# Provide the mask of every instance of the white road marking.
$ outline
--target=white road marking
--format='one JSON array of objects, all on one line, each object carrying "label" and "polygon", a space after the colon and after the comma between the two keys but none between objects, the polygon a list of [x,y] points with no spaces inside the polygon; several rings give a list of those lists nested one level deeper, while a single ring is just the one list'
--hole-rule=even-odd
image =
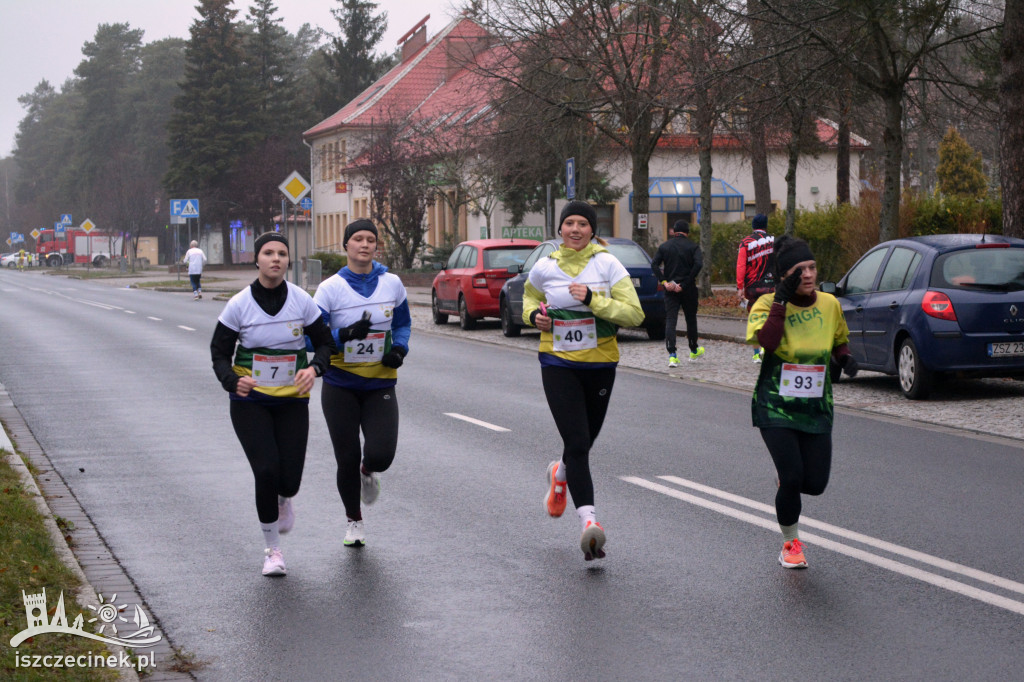
[{"label": "white road marking", "polygon": [[148,319],[155,321],[162,321],[162,319],[160,318],[155,317],[151,316],[147,316],[147,320]]},{"label": "white road marking", "polygon": [[115,306],[113,306],[85,300],[75,299],[77,302],[96,307],[106,310],[110,310],[119,309]]},{"label": "white road marking", "polygon": [[[1024,584],[963,565],[891,543],[801,515],[800,525],[811,527],[857,542],[951,572],[960,574],[991,585],[1019,593],[1024,595]],[[675,476],[658,476],[663,480],[713,495],[766,513],[774,516],[775,511],[774,507]]]},{"label": "white road marking", "polygon": [[137,314],[133,311],[129,310],[125,310],[123,311],[127,314]]},{"label": "white road marking", "polygon": [[502,427],[470,417],[456,413],[443,413],[447,416],[461,420],[498,432],[510,432],[510,429]]},{"label": "white road marking", "polygon": [[[927,571],[920,569],[814,534],[801,533],[801,540],[895,572],[1024,616],[1024,603]],[[621,480],[722,514],[776,532],[780,532],[777,521],[758,516],[673,488],[635,476],[622,476]],[[698,484],[689,486],[713,491],[716,496],[755,508],[766,507],[774,518],[774,509],[753,501]],[[824,530],[836,527],[818,522],[808,523],[807,517],[801,517],[801,523]],[[676,477],[660,477],[667,480],[686,481],[684,485],[693,483]],[[1011,586],[1019,584],[1012,581],[990,576]],[[913,551],[900,548],[904,554]],[[883,544],[888,547],[898,547],[889,543]],[[868,536],[860,536],[873,542]],[[844,534],[853,532],[844,530]],[[978,570],[978,574],[987,575]]]},{"label": "white road marking", "polygon": [[192,328],[182,325],[178,325],[177,324],[178,328],[188,331],[197,331],[193,328]]}]

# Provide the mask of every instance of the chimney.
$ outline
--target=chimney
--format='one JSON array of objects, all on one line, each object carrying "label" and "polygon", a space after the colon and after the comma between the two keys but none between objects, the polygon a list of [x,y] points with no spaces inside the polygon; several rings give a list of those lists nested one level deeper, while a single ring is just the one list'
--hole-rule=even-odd
[{"label": "chimney", "polygon": [[426,22],[430,17],[429,13],[400,38],[396,43],[402,47],[401,59],[403,63],[427,44],[427,35]]}]

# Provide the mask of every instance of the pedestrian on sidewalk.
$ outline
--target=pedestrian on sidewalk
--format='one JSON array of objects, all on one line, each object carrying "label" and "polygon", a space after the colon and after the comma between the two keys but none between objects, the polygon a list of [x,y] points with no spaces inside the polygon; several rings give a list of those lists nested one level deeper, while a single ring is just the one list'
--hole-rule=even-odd
[{"label": "pedestrian on sidewalk", "polygon": [[807,564],[798,530],[802,494],[821,495],[829,480],[832,452],[833,399],[829,365],[830,357],[834,357],[849,376],[855,376],[858,366],[847,345],[848,329],[840,304],[833,295],[816,291],[817,275],[815,259],[807,243],[800,239],[782,236],[775,243],[777,286],[773,295],[762,295],[750,312],[747,330],[747,344],[760,344],[766,352],[752,398],[752,424],[758,428],[776,467],[778,479],[775,507],[784,542],[778,560],[784,568],[806,568]]},{"label": "pedestrian on sidewalk", "polygon": [[204,252],[199,248],[197,240],[192,240],[190,244],[190,248],[185,254],[183,258],[183,263],[188,263],[188,273],[194,296],[194,300],[198,300],[202,298],[201,285],[201,278],[203,267],[207,260]]},{"label": "pedestrian on sidewalk", "polygon": [[[739,245],[736,268],[736,276],[738,295],[745,309],[749,312],[759,297],[774,290],[775,285],[774,248],[774,237],[767,233],[767,215],[758,213],[752,220],[752,233],[742,239]],[[753,355],[753,361],[759,363],[763,357],[763,348],[757,347]]]},{"label": "pedestrian on sidewalk", "polygon": [[[292,530],[295,516],[291,498],[298,493],[303,470],[308,436],[308,401],[316,377],[323,376],[335,347],[320,311],[307,292],[285,280],[289,262],[289,244],[278,232],[260,234],[255,243],[257,280],[230,299],[218,319],[211,343],[212,367],[225,390],[229,393],[231,422],[254,474],[256,507],[266,547],[262,574],[268,576],[286,575],[286,569],[278,536]],[[308,365],[304,334],[310,338],[315,349],[314,359]]]},{"label": "pedestrian on sidewalk", "polygon": [[[380,474],[389,469],[396,455],[399,417],[396,393],[397,373],[408,353],[411,330],[411,316],[405,288],[400,279],[375,259],[378,242],[378,229],[371,220],[361,219],[346,225],[343,242],[348,264],[319,285],[313,297],[330,326],[337,349],[325,374],[321,397],[323,413],[329,430],[337,466],[336,482],[347,517],[347,529],[343,545],[362,548],[366,539],[360,502],[369,506],[377,500],[381,490]],[[361,448],[360,431],[365,441]]]},{"label": "pedestrian on sidewalk", "polygon": [[669,367],[677,367],[676,339],[679,308],[683,309],[685,319],[690,361],[695,361],[705,353],[705,349],[699,345],[697,315],[699,300],[696,278],[703,266],[701,247],[689,239],[690,226],[686,221],[678,220],[669,230],[669,239],[660,244],[652,261],[652,266],[655,275],[664,288],[665,321],[666,327],[665,342],[669,357],[668,362]]},{"label": "pedestrian on sidewalk", "polygon": [[603,425],[612,390],[619,357],[616,335],[618,326],[638,326],[645,318],[630,277],[623,265],[606,249],[604,240],[595,237],[596,212],[587,202],[571,201],[562,209],[558,231],[563,240],[561,248],[535,263],[524,289],[523,321],[541,330],[539,356],[544,393],[563,443],[562,460],[550,462],[547,469],[548,491],[545,502],[548,515],[560,518],[566,507],[566,491],[570,492],[582,527],[580,545],[586,561],[604,557],[605,532],[595,513],[593,484],[589,464],[589,453]]}]

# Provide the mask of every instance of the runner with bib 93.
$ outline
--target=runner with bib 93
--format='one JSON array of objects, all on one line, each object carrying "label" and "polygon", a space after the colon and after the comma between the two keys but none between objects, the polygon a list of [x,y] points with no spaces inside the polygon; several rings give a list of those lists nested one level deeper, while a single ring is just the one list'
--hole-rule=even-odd
[{"label": "runner with bib 93", "polygon": [[580,544],[585,560],[604,557],[605,533],[595,514],[593,485],[589,465],[589,452],[601,429],[609,403],[619,356],[616,337],[618,326],[639,326],[645,316],[627,269],[605,248],[605,242],[595,236],[597,221],[595,209],[585,202],[571,201],[562,209],[558,231],[563,240],[561,248],[535,264],[524,287],[523,320],[541,331],[539,354],[544,392],[563,443],[562,459],[551,462],[547,468],[548,488],[545,504],[549,516],[561,517],[566,505],[566,492],[571,493],[582,528]]},{"label": "runner with bib 93", "polygon": [[801,494],[818,495],[824,492],[829,479],[832,453],[833,400],[828,361],[832,355],[850,377],[857,373],[857,364],[847,346],[848,328],[838,301],[829,294],[816,291],[817,271],[814,255],[805,241],[784,235],[775,241],[776,291],[760,296],[749,312],[746,343],[764,347],[765,356],[752,398],[752,424],[759,429],[777,470],[776,512],[784,542],[778,561],[784,568],[807,568],[807,563],[798,534],[798,522],[801,510]]}]

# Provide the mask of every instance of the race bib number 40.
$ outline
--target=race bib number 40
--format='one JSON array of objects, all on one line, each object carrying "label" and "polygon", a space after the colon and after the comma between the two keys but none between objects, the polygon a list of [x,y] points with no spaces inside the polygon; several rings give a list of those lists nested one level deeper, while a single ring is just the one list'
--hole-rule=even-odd
[{"label": "race bib number 40", "polygon": [[807,398],[819,398],[823,396],[825,381],[825,373],[826,367],[822,365],[803,365],[783,363],[780,376],[779,395],[788,397]]},{"label": "race bib number 40", "polygon": [[297,355],[266,355],[254,354],[252,364],[252,376],[258,386],[265,387],[285,386],[293,384],[296,371]]},{"label": "race bib number 40", "polygon": [[379,362],[383,358],[386,339],[386,332],[374,332],[368,334],[364,340],[348,340],[344,346],[343,355],[345,363],[358,363]]},{"label": "race bib number 40", "polygon": [[592,349],[597,347],[597,340],[596,323],[593,317],[567,320],[553,319],[552,337],[553,351],[571,351]]}]

